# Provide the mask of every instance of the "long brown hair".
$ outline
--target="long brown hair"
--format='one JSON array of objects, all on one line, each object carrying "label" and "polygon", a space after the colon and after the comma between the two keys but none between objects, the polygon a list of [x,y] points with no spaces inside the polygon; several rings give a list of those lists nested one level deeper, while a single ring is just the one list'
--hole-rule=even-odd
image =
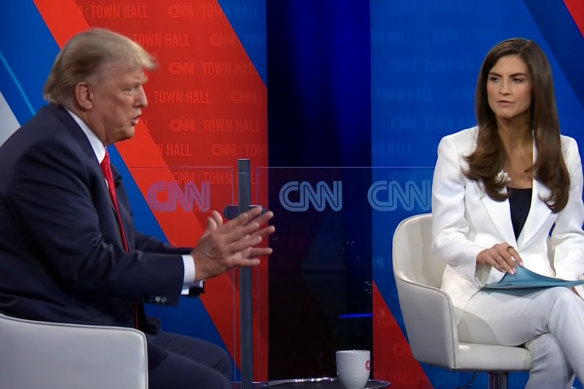
[{"label": "long brown hair", "polygon": [[489,73],[501,57],[517,54],[528,66],[532,88],[532,101],[530,111],[532,128],[537,149],[537,155],[533,168],[534,178],[548,187],[551,191],[550,198],[543,199],[553,212],[560,212],[568,202],[570,179],[561,150],[560,128],[556,105],[552,72],[548,59],[538,44],[533,41],[521,38],[513,38],[501,42],[491,49],[484,60],[480,70],[476,90],[475,108],[479,128],[477,146],[473,153],[466,157],[469,167],[464,173],[467,178],[482,182],[487,195],[494,200],[503,201],[507,199],[509,194],[502,190],[507,184],[497,176],[503,168],[507,156],[498,132],[496,116],[488,104],[487,85]]}]

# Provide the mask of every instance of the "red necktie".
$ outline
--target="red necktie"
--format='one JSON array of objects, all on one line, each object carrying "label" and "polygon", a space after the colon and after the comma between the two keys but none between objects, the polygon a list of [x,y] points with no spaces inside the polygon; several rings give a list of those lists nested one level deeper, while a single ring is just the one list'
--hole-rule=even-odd
[{"label": "red necktie", "polygon": [[[122,222],[121,215],[119,209],[113,174],[111,167],[109,154],[106,149],[104,160],[101,163],[101,167],[107,182],[110,195],[113,204],[115,209],[117,219],[119,226],[122,239],[126,252],[129,251],[129,248],[124,229]],[[136,328],[138,328],[139,318],[138,309],[138,303],[135,306],[135,312]]]},{"label": "red necktie", "polygon": [[119,209],[113,174],[110,163],[110,159],[107,150],[106,150],[104,159],[101,163],[101,167],[107,182],[109,191],[116,213],[117,220],[119,225],[121,235],[125,250],[129,251],[128,243],[122,222],[121,215]]}]

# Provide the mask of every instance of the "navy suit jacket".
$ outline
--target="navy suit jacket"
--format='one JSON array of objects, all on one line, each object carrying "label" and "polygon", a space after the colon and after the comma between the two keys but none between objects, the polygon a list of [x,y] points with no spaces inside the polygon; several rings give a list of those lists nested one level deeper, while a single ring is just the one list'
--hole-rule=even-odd
[{"label": "navy suit jacket", "polygon": [[75,121],[63,107],[49,106],[41,109],[34,118],[12,135],[0,148],[0,311],[13,316],[37,320],[100,325],[135,326],[135,304],[139,306],[139,326],[148,334],[156,331],[145,319],[142,301],[164,301],[168,304],[178,304],[183,282],[184,272],[181,254],[186,250],[168,246],[157,240],[139,233],[134,228],[128,199],[118,172],[114,169],[120,211],[130,250],[124,251],[115,213],[101,169],[87,138]]}]

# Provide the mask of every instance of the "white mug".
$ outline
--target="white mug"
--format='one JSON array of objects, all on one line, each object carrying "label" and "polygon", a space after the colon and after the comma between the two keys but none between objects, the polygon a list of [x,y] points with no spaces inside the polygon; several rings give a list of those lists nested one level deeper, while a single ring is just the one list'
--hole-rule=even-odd
[{"label": "white mug", "polygon": [[336,365],[338,378],[344,389],[364,389],[370,377],[370,350],[342,350],[336,352]]}]

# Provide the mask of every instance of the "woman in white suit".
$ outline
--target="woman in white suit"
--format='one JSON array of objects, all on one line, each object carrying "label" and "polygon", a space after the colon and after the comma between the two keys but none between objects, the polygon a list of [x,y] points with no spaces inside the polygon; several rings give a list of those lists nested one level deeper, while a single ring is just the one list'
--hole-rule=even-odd
[{"label": "woman in white suit", "polygon": [[577,144],[574,139],[560,135],[551,68],[543,51],[535,42],[517,37],[501,42],[490,50],[481,67],[476,92],[476,110],[478,126],[444,137],[439,144],[433,183],[432,207],[433,213],[433,247],[438,256],[447,263],[441,288],[450,295],[455,308],[460,341],[516,346],[524,344],[532,354],[533,364],[526,388],[569,388],[574,374],[582,381],[584,377],[584,302],[578,293],[584,296],[582,286],[574,289],[561,287],[504,291],[481,290],[486,283],[497,282],[507,273],[515,274],[518,265],[547,276],[571,280],[584,278],[584,206],[582,200],[582,166]]}]

